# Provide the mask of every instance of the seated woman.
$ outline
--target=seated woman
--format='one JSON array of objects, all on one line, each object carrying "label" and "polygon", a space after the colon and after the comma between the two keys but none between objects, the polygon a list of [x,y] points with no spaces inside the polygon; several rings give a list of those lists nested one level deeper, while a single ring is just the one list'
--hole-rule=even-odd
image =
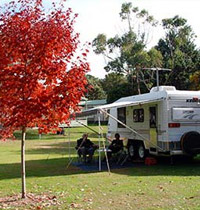
[{"label": "seated woman", "polygon": [[116,133],[115,135],[115,139],[113,140],[112,141],[110,145],[109,144],[108,149],[111,150],[107,152],[107,156],[109,160],[111,158],[113,153],[116,153],[123,149],[123,140],[120,140],[120,136],[119,133]]},{"label": "seated woman", "polygon": [[[84,162],[88,162],[88,163],[92,161],[92,159],[94,152],[98,147],[98,146],[93,143],[89,138],[88,140],[88,134],[84,133],[86,134],[83,134],[82,138],[78,139],[77,142],[77,146],[75,147],[77,150],[79,157],[83,156],[84,160]],[[86,159],[88,154],[88,156],[89,156],[87,161]]]}]

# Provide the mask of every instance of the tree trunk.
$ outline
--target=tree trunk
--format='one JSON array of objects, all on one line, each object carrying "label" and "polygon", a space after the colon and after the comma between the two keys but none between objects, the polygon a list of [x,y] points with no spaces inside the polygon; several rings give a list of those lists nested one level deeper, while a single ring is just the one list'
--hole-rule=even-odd
[{"label": "tree trunk", "polygon": [[26,198],[26,187],[25,172],[25,142],[26,132],[26,128],[22,128],[22,132],[21,147],[21,169],[22,185],[22,198]]}]

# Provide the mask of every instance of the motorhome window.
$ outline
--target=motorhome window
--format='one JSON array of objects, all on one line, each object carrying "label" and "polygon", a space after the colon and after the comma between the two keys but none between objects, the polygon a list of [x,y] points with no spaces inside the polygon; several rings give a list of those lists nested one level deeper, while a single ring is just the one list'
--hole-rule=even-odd
[{"label": "motorhome window", "polygon": [[[123,108],[118,108],[117,111],[117,116],[118,120],[125,124],[126,124],[126,107],[121,107]],[[118,127],[120,128],[124,128],[124,126],[120,123],[118,123]]]},{"label": "motorhome window", "polygon": [[133,112],[133,121],[136,122],[144,122],[144,109],[134,109]]},{"label": "motorhome window", "polygon": [[156,117],[157,119],[156,114],[156,107],[149,107],[149,113],[150,119],[149,117],[150,123],[150,128],[156,128]]}]

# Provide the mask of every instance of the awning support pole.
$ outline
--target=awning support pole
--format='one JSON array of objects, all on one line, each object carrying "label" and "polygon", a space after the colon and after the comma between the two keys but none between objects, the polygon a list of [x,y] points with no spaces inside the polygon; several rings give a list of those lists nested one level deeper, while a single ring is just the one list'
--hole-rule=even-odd
[{"label": "awning support pole", "polygon": [[[99,110],[98,114],[98,118],[99,132],[99,171],[101,171],[101,152],[100,145],[101,147],[100,143],[100,139],[103,137],[101,131],[101,127],[100,114],[101,114]],[[110,174],[110,166],[108,160],[107,153],[105,145],[105,143],[103,140],[103,150],[105,154],[106,162],[109,174]]]},{"label": "awning support pole", "polygon": [[101,135],[100,137],[100,112],[98,112],[98,124],[99,128],[98,139],[99,143],[98,141],[99,145],[99,171],[101,171],[101,154],[100,147],[101,149],[100,139]]}]

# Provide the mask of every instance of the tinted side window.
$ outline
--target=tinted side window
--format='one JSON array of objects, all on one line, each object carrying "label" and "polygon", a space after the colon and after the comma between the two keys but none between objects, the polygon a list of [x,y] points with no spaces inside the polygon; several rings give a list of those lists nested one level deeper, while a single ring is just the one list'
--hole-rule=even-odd
[{"label": "tinted side window", "polygon": [[144,122],[144,109],[134,109],[133,112],[133,121],[136,122]]},{"label": "tinted side window", "polygon": [[[121,107],[123,108],[118,108],[117,111],[117,119],[123,123],[126,124],[126,107]],[[124,126],[122,124],[118,123],[118,127],[120,128],[124,128]]]},{"label": "tinted side window", "polygon": [[157,119],[156,114],[156,107],[151,107],[149,108],[150,116],[150,128],[156,128],[156,117]]}]

